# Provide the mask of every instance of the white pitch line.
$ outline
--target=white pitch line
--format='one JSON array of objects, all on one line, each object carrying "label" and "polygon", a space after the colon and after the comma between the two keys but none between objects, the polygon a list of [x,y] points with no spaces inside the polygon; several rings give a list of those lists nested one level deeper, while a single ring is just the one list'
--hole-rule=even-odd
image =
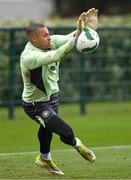
[{"label": "white pitch line", "polygon": [[28,155],[38,153],[38,151],[32,151],[30,152],[23,152],[9,153],[0,153],[0,157],[3,156],[10,156],[23,155]]},{"label": "white pitch line", "polygon": [[95,147],[91,149],[98,150],[101,149],[99,150],[106,149],[124,149],[131,148],[131,145],[121,145],[119,146],[110,146],[96,147]]},{"label": "white pitch line", "polygon": [[[123,145],[119,146],[109,146],[97,147],[91,148],[92,150],[96,150],[111,149],[124,149],[131,148],[131,145]],[[39,153],[38,151],[32,151],[30,152],[23,152],[9,153],[0,153],[0,157],[2,157],[7,156],[5,157],[10,156],[25,155],[27,155]],[[60,150],[52,150],[52,152],[64,152],[65,151],[66,152],[75,150],[73,149],[62,149]]]}]

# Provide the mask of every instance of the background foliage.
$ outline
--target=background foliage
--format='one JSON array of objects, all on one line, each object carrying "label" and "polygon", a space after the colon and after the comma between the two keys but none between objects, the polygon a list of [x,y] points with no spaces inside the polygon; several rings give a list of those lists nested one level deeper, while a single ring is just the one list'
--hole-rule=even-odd
[{"label": "background foliage", "polygon": [[[97,50],[90,54],[84,54],[80,53],[75,50],[70,56],[66,58],[64,62],[61,63],[60,72],[60,88],[61,100],[64,102],[98,101],[125,100],[131,99],[131,55],[130,51],[131,47],[130,41],[131,35],[131,28],[102,28],[98,30],[100,38],[100,44]],[[0,74],[1,72],[0,83],[1,83],[0,90],[1,104],[7,104],[12,101],[13,103],[18,104],[20,103],[22,90],[23,86],[21,78],[20,69],[19,64],[20,54],[24,48],[26,42],[25,29],[17,29],[7,29],[0,32],[1,41],[3,42],[1,45],[1,53]],[[62,27],[60,28],[50,28],[51,34],[66,34],[74,30],[74,28],[68,28]]]},{"label": "background foliage", "polygon": [[74,16],[80,14],[85,8],[85,10],[93,7],[98,8],[102,15],[103,14],[109,15],[116,14],[121,14],[130,13],[131,6],[131,2],[127,1],[119,0],[112,1],[112,0],[105,1],[107,0],[90,0],[86,1],[82,0],[54,0],[55,2],[56,9],[56,13],[61,15],[63,17],[67,17]]}]

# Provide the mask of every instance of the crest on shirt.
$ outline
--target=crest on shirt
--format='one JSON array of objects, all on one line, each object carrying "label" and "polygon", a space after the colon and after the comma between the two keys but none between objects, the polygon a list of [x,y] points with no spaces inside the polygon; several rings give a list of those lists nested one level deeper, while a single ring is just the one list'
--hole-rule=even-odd
[{"label": "crest on shirt", "polygon": [[56,67],[55,66],[51,66],[50,68],[52,71],[56,70]]},{"label": "crest on shirt", "polygon": [[46,118],[49,117],[50,113],[48,110],[46,110],[42,112],[42,117]]},{"label": "crest on shirt", "polygon": [[49,65],[49,66],[52,71],[56,70],[56,69],[58,65],[57,61],[56,63],[53,63]]}]

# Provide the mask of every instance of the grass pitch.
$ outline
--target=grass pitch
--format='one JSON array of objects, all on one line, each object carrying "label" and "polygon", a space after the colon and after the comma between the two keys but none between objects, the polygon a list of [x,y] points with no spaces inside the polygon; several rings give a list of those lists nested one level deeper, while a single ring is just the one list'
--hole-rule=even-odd
[{"label": "grass pitch", "polygon": [[68,146],[60,142],[59,137],[55,134],[52,144],[52,156],[56,161],[59,168],[64,171],[65,175],[61,177],[52,175],[42,169],[39,168],[34,165],[34,159],[38,153],[39,147],[36,134],[37,132],[38,126],[35,122],[31,120],[26,116],[21,108],[15,108],[15,118],[9,121],[6,117],[7,114],[6,109],[2,109],[0,113],[0,179],[131,179],[131,154],[130,156],[131,148],[131,102],[119,102],[115,103],[94,103],[87,105],[87,114],[82,117],[79,113],[79,107],[76,105],[61,106],[60,110],[60,114],[67,123],[74,129],[74,133],[82,140],[84,144],[91,148],[97,156],[96,162],[92,163],[85,161],[75,150]]}]

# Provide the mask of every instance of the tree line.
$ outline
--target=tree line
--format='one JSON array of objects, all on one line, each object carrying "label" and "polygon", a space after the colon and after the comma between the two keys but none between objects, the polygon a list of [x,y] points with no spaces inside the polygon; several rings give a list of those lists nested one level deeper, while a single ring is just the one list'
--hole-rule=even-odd
[{"label": "tree line", "polygon": [[74,16],[79,14],[85,10],[86,10],[93,7],[98,8],[102,15],[103,14],[112,15],[117,14],[121,14],[130,13],[131,9],[131,1],[115,0],[116,1],[108,0],[89,0],[88,1],[82,0],[54,0],[56,9],[55,13],[63,17],[65,17]]}]

